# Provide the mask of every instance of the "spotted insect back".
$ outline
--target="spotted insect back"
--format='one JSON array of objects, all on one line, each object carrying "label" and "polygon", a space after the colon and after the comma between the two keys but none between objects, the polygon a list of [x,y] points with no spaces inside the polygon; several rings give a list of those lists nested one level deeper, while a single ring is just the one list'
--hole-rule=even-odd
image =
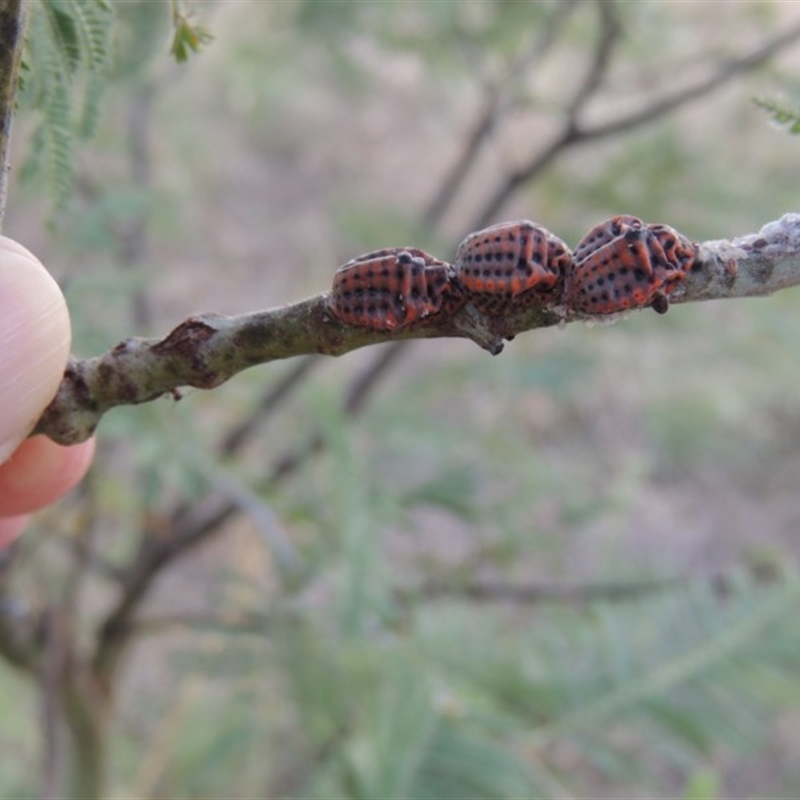
[{"label": "spotted insect back", "polygon": [[594,226],[580,241],[573,252],[573,259],[577,263],[596,250],[615,239],[627,230],[644,228],[645,224],[639,218],[629,215],[618,215]]},{"label": "spotted insect back", "polygon": [[462,300],[461,292],[453,279],[454,270],[452,266],[417,248],[389,248],[368,253],[353,259],[340,267],[335,274],[331,293],[330,308],[336,317],[349,324],[373,330],[395,330],[443,312],[454,312]]},{"label": "spotted insect back", "polygon": [[697,247],[674,229],[661,224],[647,225],[635,217],[620,216],[596,226],[582,239],[575,251],[578,256],[566,279],[563,303],[572,312],[594,315],[606,315],[637,308],[650,306],[660,313],[668,311],[668,298],[682,283],[696,258]]},{"label": "spotted insect back", "polygon": [[652,224],[647,227],[658,242],[663,252],[666,262],[665,269],[670,272],[670,276],[665,276],[665,280],[682,281],[695,264],[697,260],[698,246],[673,228],[663,224]]},{"label": "spotted insect back", "polygon": [[544,228],[528,220],[502,223],[468,235],[458,247],[455,260],[457,276],[469,301],[484,313],[495,315],[517,310],[530,302],[544,303],[555,300],[563,284],[564,276],[572,262],[572,254],[564,242]]}]

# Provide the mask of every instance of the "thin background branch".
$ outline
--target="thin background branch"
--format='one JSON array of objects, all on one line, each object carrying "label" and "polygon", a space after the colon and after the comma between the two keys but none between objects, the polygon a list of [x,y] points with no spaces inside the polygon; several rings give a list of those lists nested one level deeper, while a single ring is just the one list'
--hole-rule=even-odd
[{"label": "thin background branch", "polygon": [[44,658],[42,662],[42,673],[40,677],[41,691],[41,720],[43,733],[41,791],[42,800],[58,800],[62,795],[60,791],[64,755],[62,746],[60,696],[63,689],[62,682],[68,659],[69,635],[67,624],[61,611],[54,606],[46,612],[44,618]]},{"label": "thin background branch", "polygon": [[600,2],[603,21],[595,46],[595,55],[578,90],[566,107],[565,118],[559,131],[548,144],[530,158],[528,162],[505,177],[489,200],[473,220],[470,229],[477,230],[491,222],[513,194],[525,184],[537,176],[567,149],[631,130],[654,121],[682,106],[706,96],[740,74],[761,65],[781,51],[800,40],[800,23],[789,27],[781,34],[744,56],[724,64],[711,76],[685,87],[675,90],[637,110],[596,125],[581,125],[580,116],[599,86],[610,61],[611,50],[617,35],[616,23],[611,16],[610,3]]},{"label": "thin background branch", "polygon": [[24,41],[26,14],[24,0],[0,0],[0,77],[0,231],[2,231],[7,199],[10,168],[10,146],[15,100]]},{"label": "thin background branch", "polygon": [[519,84],[544,58],[558,39],[571,14],[578,5],[578,0],[564,0],[557,4],[538,36],[532,38],[530,42],[526,41],[514,57],[506,71],[488,87],[484,104],[451,169],[444,177],[437,192],[423,214],[424,223],[432,229],[436,228],[451,205],[472,168],[484,143],[504,117],[517,107],[519,100]]}]

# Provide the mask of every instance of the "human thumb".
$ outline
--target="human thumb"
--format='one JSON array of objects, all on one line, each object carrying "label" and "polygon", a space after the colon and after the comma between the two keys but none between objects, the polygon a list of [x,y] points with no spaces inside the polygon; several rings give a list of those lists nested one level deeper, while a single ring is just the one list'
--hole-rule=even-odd
[{"label": "human thumb", "polygon": [[21,245],[6,237],[0,235],[0,464],[5,461],[28,435],[43,411],[55,395],[69,356],[71,332],[68,311],[59,287],[37,258]]}]

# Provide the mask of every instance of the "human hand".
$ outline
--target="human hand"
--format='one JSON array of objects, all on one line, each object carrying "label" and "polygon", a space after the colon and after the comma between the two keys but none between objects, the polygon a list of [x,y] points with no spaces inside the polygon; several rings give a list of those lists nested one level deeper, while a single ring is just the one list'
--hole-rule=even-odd
[{"label": "human hand", "polygon": [[56,393],[69,356],[71,332],[67,308],[59,287],[35,256],[13,240],[0,236],[0,551],[16,538],[23,529],[31,512],[53,502],[79,482],[89,467],[94,451],[94,440],[70,447],[64,447],[43,436],[27,437],[41,414]]}]

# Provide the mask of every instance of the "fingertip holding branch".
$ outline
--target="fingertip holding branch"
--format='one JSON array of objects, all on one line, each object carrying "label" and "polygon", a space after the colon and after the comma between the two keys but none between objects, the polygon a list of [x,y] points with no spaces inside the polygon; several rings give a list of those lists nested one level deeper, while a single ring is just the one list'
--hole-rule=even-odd
[{"label": "fingertip holding branch", "polygon": [[[71,358],[57,394],[37,424],[34,433],[44,433],[60,444],[74,444],[91,437],[104,413],[114,406],[140,404],[168,394],[176,397],[179,387],[214,388],[247,368],[275,360],[314,353],[337,356],[368,345],[400,339],[454,337],[467,338],[494,356],[502,351],[504,341],[528,330],[582,320],[605,322],[620,315],[589,315],[571,312],[560,307],[534,304],[505,315],[487,315],[469,301],[453,313],[424,319],[400,330],[369,330],[345,323],[332,314],[329,294],[321,294],[295,304],[230,318],[210,313],[190,316],[162,339],[127,339],[102,356],[84,360]],[[682,285],[668,299],[680,303],[705,300],[765,295],[800,283],[800,214],[792,213],[766,225],[757,233],[737,238],[702,243]]]}]

